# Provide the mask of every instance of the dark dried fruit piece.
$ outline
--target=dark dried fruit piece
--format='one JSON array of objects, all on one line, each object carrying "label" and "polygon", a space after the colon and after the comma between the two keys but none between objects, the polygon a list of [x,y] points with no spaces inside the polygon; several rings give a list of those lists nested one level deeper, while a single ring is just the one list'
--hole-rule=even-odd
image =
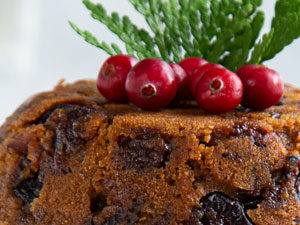
[{"label": "dark dried fruit piece", "polygon": [[140,208],[142,204],[143,203],[139,200],[133,199],[131,207],[127,210],[123,210],[121,209],[116,212],[116,214],[106,219],[102,224],[103,225],[109,225],[128,224],[135,224],[137,223],[139,218]]},{"label": "dark dried fruit piece", "polygon": [[106,198],[103,194],[99,193],[100,194],[97,194],[91,197],[90,209],[92,214],[94,215],[100,213],[103,209],[106,205],[107,207]]},{"label": "dark dried fruit piece", "polygon": [[272,175],[275,188],[276,186],[276,191],[285,185],[289,180],[293,180],[293,182],[297,183],[297,176],[298,178],[300,173],[299,162],[300,162],[298,157],[294,155],[287,156],[286,163],[284,167],[273,172]]},{"label": "dark dried fruit piece", "polygon": [[237,201],[232,199],[224,194],[218,192],[214,192],[205,197],[201,199],[200,203],[202,204],[201,208],[194,208],[190,220],[190,225],[215,225],[219,224],[226,225],[254,225],[250,220],[245,212],[243,205]]},{"label": "dark dried fruit piece", "polygon": [[172,150],[170,145],[162,135],[154,131],[149,130],[133,139],[123,136],[119,136],[118,144],[120,149],[119,151],[119,155],[125,163],[125,169],[135,169],[138,171],[150,168],[163,168],[166,164],[169,159],[169,156]]},{"label": "dark dried fruit piece", "polygon": [[14,195],[22,200],[26,203],[30,203],[33,202],[34,199],[39,197],[40,190],[42,189],[43,185],[44,184],[40,182],[39,177],[39,173],[35,173],[34,172],[33,177],[26,179],[22,181],[13,188],[13,191]]},{"label": "dark dried fruit piece", "polygon": [[261,129],[257,129],[249,127],[248,126],[247,124],[237,124],[234,129],[233,132],[233,136],[239,137],[241,136],[245,136],[249,137],[256,146],[260,148],[265,148],[266,146],[263,142],[263,138],[264,134]]},{"label": "dark dried fruit piece", "polygon": [[126,217],[125,215],[124,222],[125,220],[127,224],[135,224],[138,220],[139,219],[138,214],[140,210],[140,208],[142,204],[142,202],[138,200],[134,199],[132,203],[131,207],[127,212]]},{"label": "dark dried fruit piece", "polygon": [[295,186],[296,191],[299,197],[300,200],[300,175],[298,175],[296,179]]},{"label": "dark dried fruit piece", "polygon": [[79,144],[83,141],[81,135],[80,123],[83,124],[83,123],[88,121],[89,119],[89,114],[95,112],[95,109],[90,108],[86,107],[82,107],[69,111],[66,115],[66,122],[65,124],[61,124],[62,128],[65,133],[65,139],[70,143],[68,144],[77,145]]},{"label": "dark dried fruit piece", "polygon": [[116,225],[120,224],[120,223],[122,220],[122,215],[121,211],[118,211],[116,214],[110,217],[103,222],[102,225]]},{"label": "dark dried fruit piece", "polygon": [[42,172],[32,166],[32,161],[28,160],[25,156],[22,156],[19,161],[18,167],[15,171],[15,175],[16,179],[10,184],[11,190],[14,196],[15,196],[23,201],[27,204],[32,202],[34,199],[39,197],[40,190],[42,189],[43,185],[43,184],[40,180],[39,176]]},{"label": "dark dried fruit piece", "polygon": [[294,176],[295,182],[295,190],[297,194],[299,199],[300,199],[300,159],[297,157],[299,156],[291,155],[287,157],[287,162],[285,170],[285,173],[284,171],[286,178],[284,179],[293,179]]},{"label": "dark dried fruit piece", "polygon": [[30,141],[32,137],[28,136],[24,136],[18,135],[20,136],[17,136],[11,141],[7,143],[7,147],[14,150],[14,152],[18,154],[23,155],[27,154],[28,148],[28,144]]},{"label": "dark dried fruit piece", "polygon": [[[82,132],[86,132],[82,129],[82,125],[87,122],[90,118],[90,114],[96,111],[95,109],[87,107],[74,106],[65,112],[58,116],[59,120],[54,122],[55,126],[51,128],[55,130],[55,137],[54,139],[55,153],[59,153],[61,155],[69,155],[75,152],[85,141],[82,137]],[[48,121],[47,125],[53,126],[51,121]],[[53,118],[54,120],[57,118]]]},{"label": "dark dried fruit piece", "polygon": [[53,148],[49,149],[48,156],[52,157],[49,158],[47,164],[49,164],[49,160],[53,162],[49,169],[66,174],[72,173],[72,169],[65,164],[67,158],[71,155],[81,150],[83,145],[89,140],[93,138],[96,133],[86,129],[85,125],[89,123],[97,111],[97,110],[89,106],[82,106],[78,104],[57,104],[50,109],[45,112],[35,123],[43,123],[45,127],[55,133],[52,138],[52,142]]},{"label": "dark dried fruit piece", "polygon": [[264,200],[263,195],[264,190],[262,191],[254,190],[256,191],[251,191],[239,190],[237,194],[238,194],[238,197],[237,197],[239,201],[240,202],[242,203],[245,209],[245,210],[252,209],[257,209],[259,204]]},{"label": "dark dried fruit piece", "polygon": [[43,113],[39,118],[34,121],[34,124],[44,124],[52,114],[54,111],[58,109],[69,110],[77,105],[67,104],[58,104],[56,105],[55,105]]}]

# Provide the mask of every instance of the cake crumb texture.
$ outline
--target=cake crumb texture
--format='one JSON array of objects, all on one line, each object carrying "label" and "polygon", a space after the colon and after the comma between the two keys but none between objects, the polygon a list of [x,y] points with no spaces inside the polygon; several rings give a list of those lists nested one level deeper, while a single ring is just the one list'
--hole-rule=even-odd
[{"label": "cake crumb texture", "polygon": [[114,225],[118,224],[165,225],[221,225],[295,225],[300,224],[300,90],[286,84],[285,92],[280,104],[259,112],[241,108],[229,113],[219,115],[207,114],[192,103],[179,104],[157,112],[142,111],[131,105],[109,103],[97,92],[95,81],[79,81],[73,84],[60,84],[52,91],[36,95],[21,105],[15,112],[0,128],[0,224],[21,225],[37,224],[42,225],[61,225],[65,224],[84,225]]}]

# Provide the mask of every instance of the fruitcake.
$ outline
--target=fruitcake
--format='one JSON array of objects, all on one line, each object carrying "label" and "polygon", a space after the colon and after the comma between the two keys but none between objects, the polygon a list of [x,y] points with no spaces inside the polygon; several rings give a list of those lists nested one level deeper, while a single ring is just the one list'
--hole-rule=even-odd
[{"label": "fruitcake", "polygon": [[207,113],[198,108],[193,101],[175,104],[159,111],[143,111],[130,104],[117,104],[107,102],[98,92],[94,81],[79,81],[73,84],[60,84],[52,91],[36,95],[21,105],[6,121],[0,129],[0,224],[19,225],[37,224],[42,225],[60,225],[64,224],[85,225],[141,224],[162,225],[172,224],[193,225],[251,225],[285,225],[300,224],[300,104],[300,90],[287,85],[280,103],[264,111],[254,111],[240,107],[231,112],[217,115]]}]

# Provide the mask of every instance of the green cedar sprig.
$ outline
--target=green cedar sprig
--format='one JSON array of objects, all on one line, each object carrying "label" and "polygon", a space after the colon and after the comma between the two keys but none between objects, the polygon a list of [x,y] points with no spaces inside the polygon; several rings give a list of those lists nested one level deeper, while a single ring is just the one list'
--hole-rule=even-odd
[{"label": "green cedar sprig", "polygon": [[300,0],[277,0],[275,11],[275,16],[272,21],[271,30],[268,34],[265,34],[263,38],[260,42],[255,45],[254,50],[252,56],[250,60],[251,63],[260,63],[270,59],[274,57],[278,53],[283,50],[283,48],[292,43],[296,39],[300,36]]},{"label": "green cedar sprig", "polygon": [[[185,57],[203,57],[210,62],[219,63],[230,69],[234,70],[247,63],[258,64],[270,59],[300,36],[300,0],[277,0],[271,28],[269,33],[265,34],[261,40],[257,40],[264,23],[264,13],[258,10],[263,0],[147,0],[129,0],[136,10],[143,15],[153,34],[151,34],[133,24],[127,15],[120,18],[118,13],[114,12],[109,15],[101,4],[95,4],[88,0],[83,0],[84,5],[90,10],[92,17],[102,23],[125,43],[127,54],[141,59],[150,57],[163,59],[169,62],[178,62]],[[73,29],[89,43],[105,51],[110,55],[123,54],[120,49],[114,42],[110,45],[104,42],[99,42],[90,32],[80,30],[74,23],[69,22]]]}]

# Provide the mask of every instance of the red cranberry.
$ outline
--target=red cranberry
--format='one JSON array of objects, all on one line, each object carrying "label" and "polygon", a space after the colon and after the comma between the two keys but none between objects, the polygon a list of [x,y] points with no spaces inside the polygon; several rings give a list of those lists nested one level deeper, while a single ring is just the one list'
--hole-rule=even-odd
[{"label": "red cranberry", "polygon": [[179,64],[186,72],[188,76],[191,76],[194,72],[197,69],[203,65],[208,63],[207,61],[201,58],[195,57],[191,57],[189,58],[183,59]]},{"label": "red cranberry", "polygon": [[247,108],[251,108],[255,109],[262,110],[277,104],[280,100],[283,94],[284,88],[284,84],[279,74],[273,70],[266,67],[262,65],[255,65],[249,64],[241,67],[237,72],[238,75],[242,81],[244,86],[244,97],[242,101],[242,105]]},{"label": "red cranberry", "polygon": [[148,58],[140,62],[129,72],[125,85],[125,87],[128,97],[133,104],[145,110],[157,110],[166,106],[172,101],[176,94],[177,90],[177,83],[173,69],[171,68],[169,64],[161,60],[157,59]]},{"label": "red cranberry", "polygon": [[[197,57],[189,57],[191,58],[186,58],[182,60],[179,64],[186,72],[188,77],[188,83],[192,75],[198,68],[207,63],[207,61],[201,58]],[[186,91],[185,96],[185,98],[190,99],[192,99],[192,93],[191,95],[190,90],[189,87]]]},{"label": "red cranberry", "polygon": [[241,81],[238,76],[234,73],[224,68],[214,68],[204,73],[197,86],[196,93],[196,99],[200,107],[209,112],[214,113],[223,113],[228,112],[236,108],[240,103],[242,99],[243,93],[243,86]]},{"label": "red cranberry", "polygon": [[125,83],[128,73],[132,68],[138,61],[138,60],[133,57],[126,55],[117,55],[109,58],[105,61],[99,73],[97,83],[97,87],[99,91],[107,100],[115,102],[126,102],[127,98],[125,88]]},{"label": "red cranberry", "polygon": [[219,64],[207,63],[200,67],[194,72],[190,78],[189,86],[190,90],[191,93],[193,97],[196,97],[196,88],[199,81],[204,73],[209,70],[215,68],[223,68],[223,66]]},{"label": "red cranberry", "polygon": [[189,84],[187,75],[185,71],[180,65],[174,63],[170,64],[170,65],[174,72],[176,81],[177,81],[178,87],[177,91],[177,95],[176,95],[178,99],[182,99],[182,98],[186,97],[186,91],[188,88],[188,86]]}]

